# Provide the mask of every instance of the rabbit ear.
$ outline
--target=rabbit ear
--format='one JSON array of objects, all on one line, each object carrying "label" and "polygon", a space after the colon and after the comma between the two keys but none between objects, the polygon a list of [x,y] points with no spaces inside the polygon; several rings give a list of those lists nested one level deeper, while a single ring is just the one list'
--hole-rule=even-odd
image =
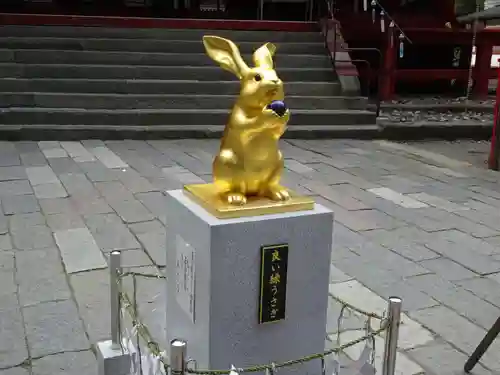
[{"label": "rabbit ear", "polygon": [[222,68],[231,72],[241,79],[245,74],[248,69],[248,67],[243,60],[237,46],[232,41],[216,36],[203,36],[203,42],[208,56],[218,63]]},{"label": "rabbit ear", "polygon": [[273,57],[277,48],[273,43],[266,43],[255,51],[253,55],[253,59],[256,66],[266,68],[273,69]]}]

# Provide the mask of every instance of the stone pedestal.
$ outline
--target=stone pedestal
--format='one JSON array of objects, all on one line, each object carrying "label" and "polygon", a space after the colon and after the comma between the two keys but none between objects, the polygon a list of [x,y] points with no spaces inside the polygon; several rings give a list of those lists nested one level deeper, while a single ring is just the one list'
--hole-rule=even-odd
[{"label": "stone pedestal", "polygon": [[[314,210],[232,219],[217,219],[195,203],[180,190],[167,192],[167,270],[167,339],[185,339],[188,343],[188,357],[196,360],[199,369],[229,369],[231,365],[239,368],[262,364],[278,363],[323,351],[325,339],[330,264],[332,247],[333,212],[316,203]],[[259,324],[259,313],[261,286],[261,246],[288,244],[288,257],[286,277],[286,302],[285,319],[276,322]],[[315,360],[303,365],[280,369],[278,374],[316,375],[321,372],[320,360]]]}]

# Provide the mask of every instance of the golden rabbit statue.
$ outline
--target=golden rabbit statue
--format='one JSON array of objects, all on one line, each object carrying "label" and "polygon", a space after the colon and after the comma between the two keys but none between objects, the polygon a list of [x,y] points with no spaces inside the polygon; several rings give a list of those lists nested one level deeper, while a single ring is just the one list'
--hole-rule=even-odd
[{"label": "golden rabbit statue", "polygon": [[243,60],[237,47],[232,41],[215,36],[204,36],[203,42],[208,55],[222,67],[236,75],[241,80],[241,90],[232,110],[222,138],[220,150],[213,163],[213,175],[215,184],[228,203],[238,205],[246,204],[247,196],[262,196],[277,200],[286,200],[290,198],[288,190],[279,184],[284,162],[278,146],[279,139],[284,132],[291,113],[283,105],[274,110],[268,106],[275,101],[284,102],[283,84],[273,68],[273,58],[276,48],[272,43],[266,43],[252,54],[255,67],[250,68]]},{"label": "golden rabbit statue", "polygon": [[[248,216],[251,211],[257,214],[292,211],[312,208],[313,202],[309,199],[293,198],[290,190],[280,185],[280,180],[284,165],[283,156],[279,149],[279,140],[285,131],[290,114],[284,103],[283,83],[274,69],[273,56],[277,47],[271,43],[264,44],[253,53],[254,67],[249,67],[242,58],[238,48],[232,41],[216,36],[203,36],[203,43],[209,57],[219,64],[222,68],[232,73],[240,80],[241,88],[226,125],[219,150],[213,162],[213,184],[184,186],[202,204],[216,214],[222,213],[213,207],[218,206],[229,213],[227,217]],[[237,208],[248,213],[237,213]],[[262,203],[266,199],[271,202]]]}]

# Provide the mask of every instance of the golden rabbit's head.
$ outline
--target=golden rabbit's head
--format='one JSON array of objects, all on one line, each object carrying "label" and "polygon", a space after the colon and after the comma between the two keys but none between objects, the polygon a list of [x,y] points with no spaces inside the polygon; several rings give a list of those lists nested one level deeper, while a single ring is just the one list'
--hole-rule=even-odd
[{"label": "golden rabbit's head", "polygon": [[241,80],[241,88],[238,103],[242,108],[249,110],[261,110],[274,100],[284,100],[283,84],[274,69],[273,56],[276,50],[276,46],[271,43],[267,43],[256,50],[253,54],[253,60],[255,67],[249,67],[245,62],[241,56],[238,48],[232,41],[216,36],[203,36],[203,42],[208,56],[218,63],[222,68],[235,74]]}]

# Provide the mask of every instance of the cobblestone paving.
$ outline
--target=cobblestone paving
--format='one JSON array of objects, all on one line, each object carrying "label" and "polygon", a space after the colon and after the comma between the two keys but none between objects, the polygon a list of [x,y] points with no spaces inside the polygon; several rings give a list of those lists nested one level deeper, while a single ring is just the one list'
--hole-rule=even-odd
[{"label": "cobblestone paving", "polygon": [[[121,141],[105,142],[91,140],[79,142],[2,142],[0,150],[0,375],[95,375],[96,367],[92,346],[97,340],[109,338],[109,280],[106,268],[109,252],[123,249],[125,266],[143,272],[161,270],[165,263],[165,221],[162,191],[210,179],[212,156],[218,146],[218,141]],[[401,330],[397,374],[411,375],[422,373],[445,375],[460,373],[465,360],[500,313],[500,175],[440,153],[436,143],[432,152],[418,145],[410,146],[382,141],[296,141],[282,143],[287,161],[284,183],[335,210],[336,219],[330,293],[366,310],[383,312],[387,296],[396,295],[403,297],[405,313]],[[139,279],[138,294],[141,316],[162,343],[164,324],[163,282],[153,279]],[[473,373],[488,374],[500,371],[500,342],[496,342]],[[329,314],[327,346],[334,342],[339,305],[332,297]],[[376,366],[380,366],[381,343],[377,342]],[[354,347],[349,355],[356,356]]]}]

